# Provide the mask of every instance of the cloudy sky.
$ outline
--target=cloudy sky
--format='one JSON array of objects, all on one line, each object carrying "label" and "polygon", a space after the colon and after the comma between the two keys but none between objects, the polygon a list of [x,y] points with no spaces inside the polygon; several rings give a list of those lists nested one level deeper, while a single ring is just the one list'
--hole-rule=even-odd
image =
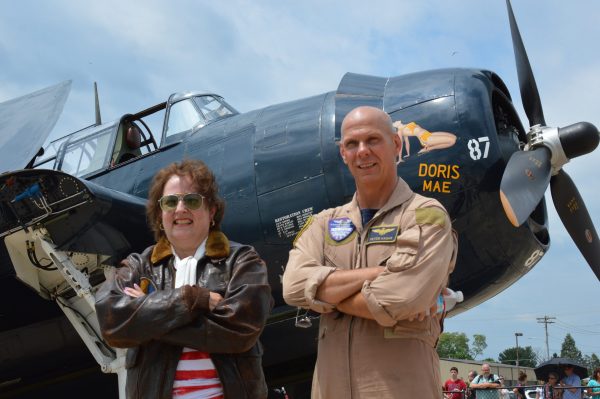
[{"label": "cloudy sky", "polygon": [[[388,77],[423,70],[450,67],[478,67],[492,70],[501,75],[521,110],[509,28],[504,1],[457,0],[323,1],[138,1],[0,1],[0,102],[70,79],[74,83],[64,111],[53,132],[54,139],[93,122],[93,81],[99,84],[103,120],[112,120],[163,101],[173,92],[184,90],[209,90],[220,94],[241,112],[277,103],[335,90],[345,71]],[[600,283],[584,262],[551,206],[549,212],[552,243],[550,251],[528,275],[499,295],[474,309],[447,321],[445,330],[486,335],[488,347],[483,356],[496,358],[501,351],[515,344],[514,332],[523,332],[519,346],[530,346],[546,355],[544,328],[535,319],[547,315],[556,318],[549,328],[549,353],[558,352],[565,335],[569,331],[584,354],[600,353]],[[561,127],[581,120],[599,125],[600,61],[600,1],[515,0],[513,5],[542,98],[547,124]],[[597,227],[600,227],[600,150],[571,162],[565,168],[579,187]]]}]

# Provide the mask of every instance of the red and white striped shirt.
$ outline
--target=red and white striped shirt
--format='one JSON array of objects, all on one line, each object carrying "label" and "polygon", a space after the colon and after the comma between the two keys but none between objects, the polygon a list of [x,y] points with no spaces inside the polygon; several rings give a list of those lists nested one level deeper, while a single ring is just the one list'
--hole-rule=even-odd
[{"label": "red and white striped shirt", "polygon": [[[185,347],[180,358],[177,368],[172,393],[172,397],[176,399],[223,399],[224,397],[222,385],[214,365],[208,353]],[[186,284],[192,285],[196,284],[196,273],[197,261],[204,255],[206,239],[198,248],[194,256],[182,259],[176,255],[174,249],[176,276],[175,287],[178,288]]]},{"label": "red and white striped shirt", "polygon": [[184,348],[179,362],[177,367],[173,389],[173,398],[182,399],[223,399],[223,388],[214,365],[208,353],[189,348]]}]

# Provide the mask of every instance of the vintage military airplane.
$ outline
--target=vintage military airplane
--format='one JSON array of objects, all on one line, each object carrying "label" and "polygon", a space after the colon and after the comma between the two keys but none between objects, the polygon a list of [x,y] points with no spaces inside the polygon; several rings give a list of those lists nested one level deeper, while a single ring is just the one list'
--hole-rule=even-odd
[{"label": "vintage military airplane", "polygon": [[[44,150],[39,150],[61,112],[70,87],[67,82],[0,105],[2,140],[1,170],[14,170],[0,176],[0,264],[1,292],[0,389],[13,390],[52,373],[57,364],[70,364],[63,372],[83,367],[88,359],[58,309],[64,313],[104,371],[122,373],[121,353],[106,345],[100,337],[93,306],[95,288],[103,281],[105,266],[116,265],[128,252],[141,250],[153,242],[145,224],[144,207],[150,181],[156,171],[168,163],[186,158],[202,159],[216,173],[227,208],[223,229],[234,240],[254,245],[267,261],[276,304],[262,339],[265,346],[264,366],[271,386],[309,378],[315,351],[315,315],[299,312],[282,302],[280,279],[292,240],[310,214],[346,202],[354,192],[354,183],[338,154],[341,119],[355,105],[375,105],[406,125],[398,129],[405,144],[397,170],[415,191],[437,198],[448,208],[460,237],[459,259],[450,286],[463,292],[466,300],[453,311],[462,312],[501,292],[530,270],[546,252],[550,244],[544,193],[549,183],[558,213],[584,257],[600,280],[600,249],[597,233],[574,184],[561,168],[570,159],[594,150],[600,139],[597,129],[585,121],[559,129],[546,126],[533,74],[510,5],[507,1],[521,94],[530,129],[524,130],[504,82],[491,70],[445,69],[387,78],[347,73],[334,91],[241,114],[215,93],[174,93],[167,101],[103,125],[98,110],[95,124],[50,143]],[[150,126],[158,117],[164,123],[158,128]]]}]

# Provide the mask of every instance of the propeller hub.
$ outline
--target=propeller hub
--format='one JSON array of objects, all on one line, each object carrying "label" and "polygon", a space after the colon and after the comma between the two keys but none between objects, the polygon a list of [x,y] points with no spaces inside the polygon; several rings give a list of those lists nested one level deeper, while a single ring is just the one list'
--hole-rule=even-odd
[{"label": "propeller hub", "polygon": [[551,174],[556,175],[561,168],[569,161],[562,146],[559,134],[559,129],[554,127],[548,127],[535,124],[527,134],[528,139],[528,143],[525,150],[531,150],[543,146],[549,149],[551,154],[550,164],[551,162]]}]

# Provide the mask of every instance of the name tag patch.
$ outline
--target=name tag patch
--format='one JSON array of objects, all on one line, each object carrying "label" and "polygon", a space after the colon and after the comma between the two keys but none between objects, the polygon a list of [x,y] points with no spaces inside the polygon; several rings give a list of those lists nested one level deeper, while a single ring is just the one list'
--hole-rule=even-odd
[{"label": "name tag patch", "polygon": [[349,218],[338,218],[329,220],[328,225],[328,235],[333,241],[337,243],[341,243],[351,235],[355,230],[355,226]]},{"label": "name tag patch", "polygon": [[377,243],[391,243],[395,242],[398,234],[399,226],[389,225],[387,226],[378,226],[369,228],[366,244]]}]

